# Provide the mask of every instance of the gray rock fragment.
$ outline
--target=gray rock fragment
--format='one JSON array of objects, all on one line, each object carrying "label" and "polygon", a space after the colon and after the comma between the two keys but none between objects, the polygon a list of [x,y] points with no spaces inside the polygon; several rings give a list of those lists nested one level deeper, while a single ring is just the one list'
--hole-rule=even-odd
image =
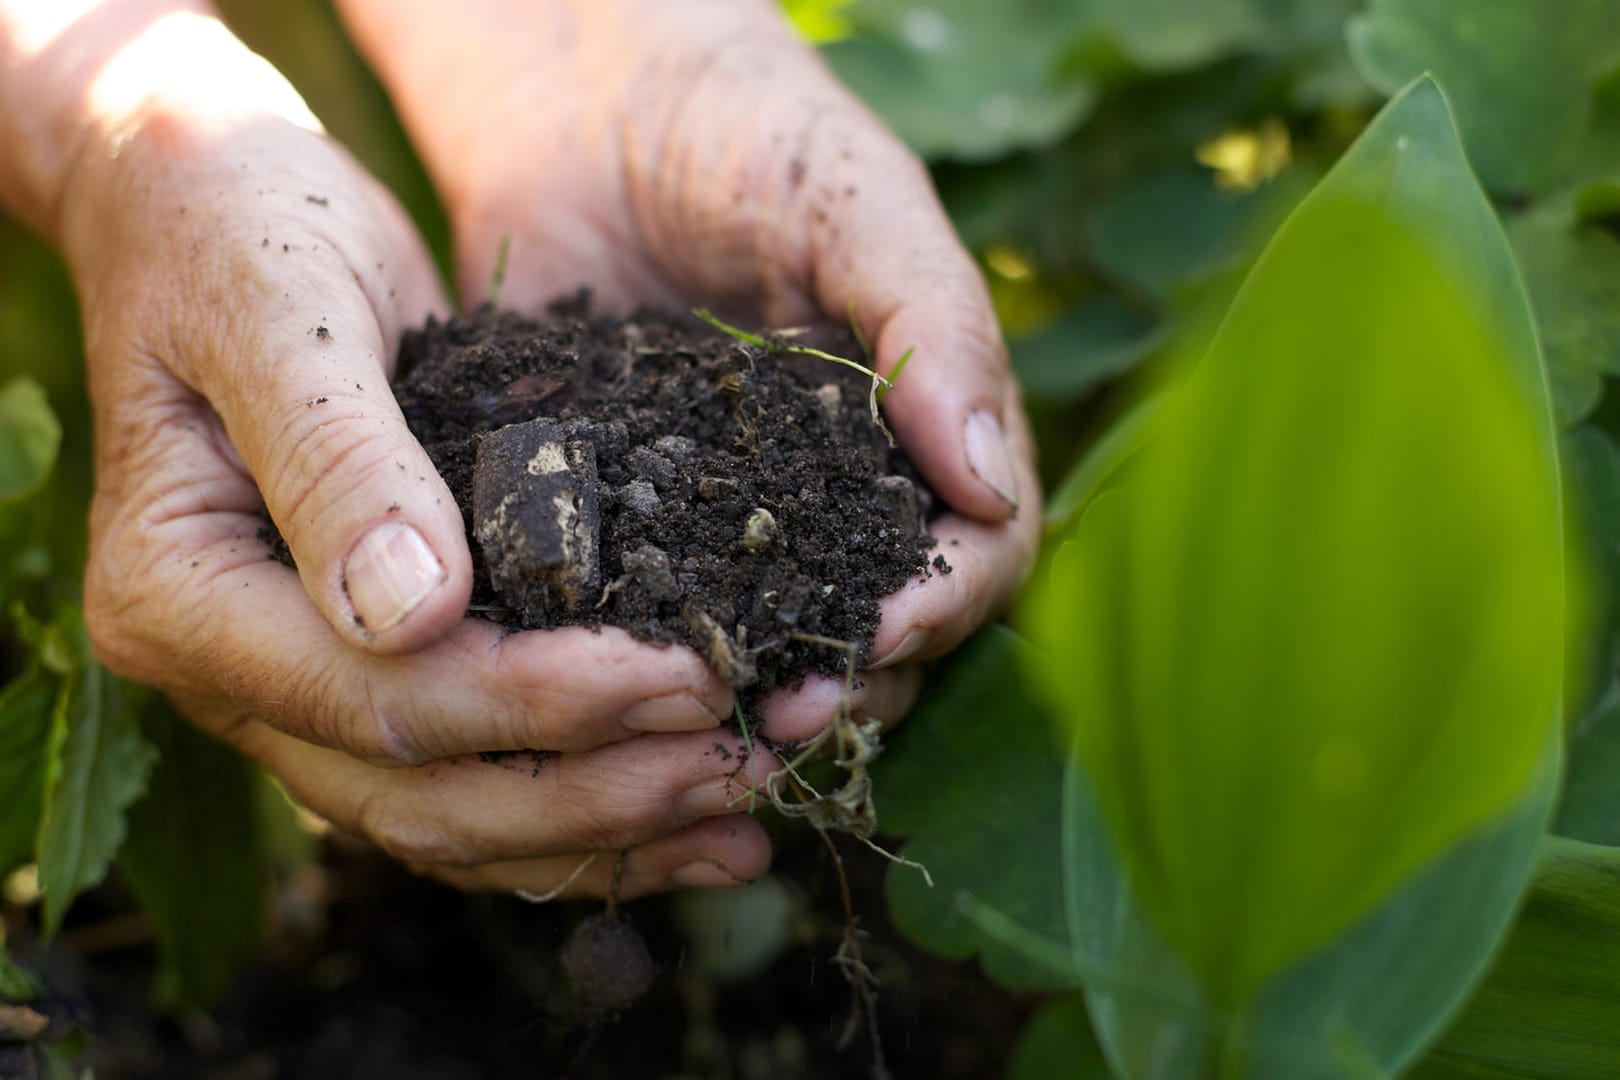
[{"label": "gray rock fragment", "polygon": [[658,438],[652,445],[652,449],[661,456],[678,465],[689,463],[696,456],[697,444],[692,438],[679,435],[665,435]]},{"label": "gray rock fragment", "polygon": [[880,478],[874,485],[874,502],[899,532],[901,536],[917,536],[921,531],[923,519],[922,508],[915,485],[905,476],[891,475]]},{"label": "gray rock fragment", "polygon": [[631,449],[626,459],[626,463],[632,472],[638,477],[652,482],[659,491],[667,491],[674,483],[677,473],[675,464],[667,458],[647,447],[636,447]]},{"label": "gray rock fragment", "polygon": [[657,511],[661,504],[653,484],[648,480],[639,479],[631,481],[619,488],[617,493],[622,506],[643,516],[653,516]]},{"label": "gray rock fragment", "polygon": [[675,575],[672,561],[666,552],[654,546],[644,545],[622,556],[623,569],[653,597],[657,601],[673,601],[681,596],[681,588]]},{"label": "gray rock fragment", "polygon": [[595,450],[591,441],[547,418],[504,427],[479,438],[474,471],[473,512],[474,534],[481,547],[494,591],[511,606],[527,612],[556,597],[572,612],[599,588],[599,499]]}]

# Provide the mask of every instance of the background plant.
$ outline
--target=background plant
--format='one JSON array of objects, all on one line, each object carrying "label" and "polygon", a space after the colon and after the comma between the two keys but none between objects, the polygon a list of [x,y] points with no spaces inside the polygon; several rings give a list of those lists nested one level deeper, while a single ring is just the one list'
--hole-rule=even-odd
[{"label": "background plant", "polygon": [[[1527,291],[1555,411],[1572,561],[1588,568],[1566,681],[1562,793],[1532,870],[1528,850],[1548,814],[1527,794],[1521,819],[1496,817],[1500,836],[1447,837],[1388,902],[1394,909],[1463,912],[1463,902],[1506,910],[1530,890],[1505,945],[1483,932],[1421,942],[1432,1001],[1469,995],[1460,1015],[1442,1003],[1405,1042],[1429,1048],[1415,1075],[1563,1077],[1620,1075],[1620,912],[1615,905],[1620,839],[1620,709],[1614,686],[1614,564],[1620,540],[1620,410],[1610,379],[1620,371],[1620,2],[1560,0],[1555,17],[1528,0],[941,0],[795,0],[786,7],[844,77],[928,159],[948,208],[991,283],[1040,437],[1055,548],[1158,422],[1130,377],[1155,361],[1202,355],[1259,250],[1395,92],[1426,70],[1447,89],[1464,150]],[[108,677],[87,653],[76,610],[89,488],[88,426],[71,289],[56,259],[13,223],[0,221],[0,593],[9,621],[0,639],[0,874],[33,865],[50,927],[116,853],[163,930],[171,999],[206,1000],[254,946],[259,900],[287,808],[245,765],[173,720],[160,700]],[[1083,866],[1093,884],[1108,872],[1108,834],[1080,829],[1089,793],[1030,687],[1022,642],[992,628],[950,662],[918,714],[897,734],[876,775],[884,828],[912,836],[904,852],[931,867],[937,888],[902,870],[889,881],[893,918],[919,941],[950,955],[977,955],[990,975],[1014,985],[1091,992],[1059,994],[1031,1025],[1012,1070],[1016,1076],[1108,1075],[1088,1032],[1091,1018],[1110,1031],[1113,1069],[1150,1076],[1126,1057],[1129,981],[1101,982],[1073,922]],[[445,264],[445,220],[385,103],[320,0],[284,5],[222,4],[236,28],[291,76],[332,130],[402,197]],[[1334,952],[1369,955],[1365,940],[1343,929],[1279,993],[1302,987],[1324,1003],[1349,986],[1404,1007],[1387,978],[1408,956],[1343,967]],[[1328,1075],[1379,1075],[1388,1062],[1315,1046],[1302,1052]],[[1226,1018],[1189,1011],[1190,992],[1165,1016],[1140,1006],[1132,1023],[1220,1027]],[[1126,972],[1152,973],[1165,958],[1144,935]],[[1531,792],[1551,799],[1552,772],[1531,772]],[[1434,193],[1441,210],[1470,195],[1452,185]],[[0,996],[26,996],[28,980],[0,978]]]}]

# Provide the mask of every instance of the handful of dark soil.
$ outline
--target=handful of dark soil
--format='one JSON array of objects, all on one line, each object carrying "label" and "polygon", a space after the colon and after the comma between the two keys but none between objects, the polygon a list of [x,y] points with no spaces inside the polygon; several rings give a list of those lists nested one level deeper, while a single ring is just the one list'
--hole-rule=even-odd
[{"label": "handful of dark soil", "polygon": [[[590,315],[584,298],[553,307],[548,323],[486,309],[405,335],[395,390],[408,422],[455,494],[466,519],[475,565],[474,612],[516,628],[613,624],[643,639],[692,646],[735,686],[759,694],[815,670],[841,675],[846,654],[806,638],[857,642],[863,659],[878,617],[877,600],[928,568],[930,494],[905,456],[891,447],[868,413],[868,382],[858,373],[819,359],[756,347],[727,336],[689,316],[643,311],[627,319]],[[843,341],[829,351],[856,356],[854,341]]]}]

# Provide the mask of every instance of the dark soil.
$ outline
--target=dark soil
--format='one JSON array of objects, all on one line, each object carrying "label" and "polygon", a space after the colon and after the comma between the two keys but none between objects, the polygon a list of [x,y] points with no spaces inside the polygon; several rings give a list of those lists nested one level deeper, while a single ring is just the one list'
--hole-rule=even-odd
[{"label": "dark soil", "polygon": [[[329,839],[317,865],[302,866],[278,882],[271,940],[216,1008],[167,1016],[153,1004],[155,949],[151,929],[117,880],[80,899],[56,943],[43,952],[24,913],[0,907],[10,932],[9,945],[29,967],[43,970],[49,990],[35,1006],[52,1019],[51,1043],[100,1080],[828,1080],[871,1080],[874,1055],[864,1026],[841,1048],[851,1012],[851,990],[831,960],[844,933],[836,879],[820,838],[799,827],[778,838],[780,878],[795,897],[792,940],[768,967],[739,981],[715,977],[699,965],[669,897],[625,904],[624,913],[649,939],[655,970],[650,991],[617,1019],[595,1024],[580,1012],[562,973],[570,930],[601,913],[600,905],[580,903],[532,906],[514,898],[464,895],[412,875],[355,841]],[[1008,992],[988,982],[971,961],[949,961],[909,946],[885,920],[881,886],[887,864],[853,845],[843,845],[868,959],[882,980],[876,1011],[890,1075],[899,1080],[991,1080],[1002,1075],[1014,1042],[1038,996]],[[50,1076],[35,1046],[0,1044],[0,1079],[19,1080]]]},{"label": "dark soil", "polygon": [[[645,640],[691,645],[736,687],[761,693],[813,670],[841,674],[845,654],[806,637],[856,642],[863,655],[878,620],[877,600],[930,568],[925,522],[931,498],[911,464],[870,417],[867,378],[830,361],[746,345],[690,315],[641,311],[629,318],[592,316],[585,297],[552,307],[546,323],[489,308],[405,335],[395,391],[409,423],[463,507],[475,563],[473,612],[520,629],[612,623]],[[845,335],[829,351],[859,359],[859,346]]]}]

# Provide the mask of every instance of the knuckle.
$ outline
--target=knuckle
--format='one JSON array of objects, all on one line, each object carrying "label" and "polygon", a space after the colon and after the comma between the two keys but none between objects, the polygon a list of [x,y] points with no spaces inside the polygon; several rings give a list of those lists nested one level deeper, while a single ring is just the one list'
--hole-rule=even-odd
[{"label": "knuckle", "polygon": [[386,470],[398,470],[399,448],[393,425],[363,425],[347,420],[329,420],[301,401],[294,404],[280,432],[267,446],[264,460],[283,463],[269,478],[268,500],[278,524],[295,537],[332,509],[388,489],[392,479]]},{"label": "knuckle", "polygon": [[356,827],[358,831],[393,859],[410,865],[455,866],[473,865],[466,848],[447,835],[443,828],[398,805],[400,800],[374,793],[362,803],[356,818]]}]

